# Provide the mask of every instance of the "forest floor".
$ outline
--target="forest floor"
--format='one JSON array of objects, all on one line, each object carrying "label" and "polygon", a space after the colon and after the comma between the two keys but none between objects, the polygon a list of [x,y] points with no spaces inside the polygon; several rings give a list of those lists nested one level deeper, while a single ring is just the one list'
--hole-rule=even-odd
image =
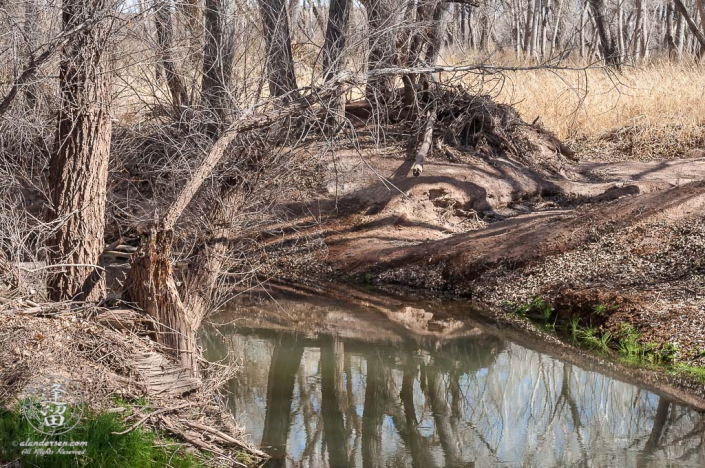
[{"label": "forest floor", "polygon": [[617,350],[629,339],[638,344],[627,353],[678,364],[701,380],[705,374],[705,310],[705,152],[692,148],[687,158],[643,162],[617,154],[597,154],[603,162],[560,158],[549,161],[544,150],[524,153],[520,160],[509,156],[489,158],[473,150],[436,145],[420,177],[413,177],[404,143],[394,143],[394,133],[388,132],[385,146],[340,148],[329,166],[320,169],[327,177],[323,183],[301,195],[301,201],[280,206],[282,222],[269,226],[263,239],[280,274],[301,282],[342,280],[377,285],[398,285],[472,299],[495,311],[536,314],[546,307],[553,323],[580,319],[579,325]]}]

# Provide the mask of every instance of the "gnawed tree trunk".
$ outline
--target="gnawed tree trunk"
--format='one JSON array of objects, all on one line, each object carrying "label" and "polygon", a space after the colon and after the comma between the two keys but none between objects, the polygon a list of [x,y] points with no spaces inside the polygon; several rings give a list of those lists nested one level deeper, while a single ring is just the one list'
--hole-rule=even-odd
[{"label": "gnawed tree trunk", "polygon": [[[101,64],[101,56],[106,44],[109,29],[103,24],[95,24],[72,36],[65,48],[60,68],[60,109],[58,114],[55,147],[50,163],[52,212],[50,218],[58,223],[57,229],[48,242],[50,263],[66,265],[52,270],[48,282],[49,294],[52,300],[74,300],[97,301],[105,297],[106,288],[103,270],[97,266],[104,244],[106,189],[111,136],[111,122],[109,112],[109,79]],[[103,14],[111,3],[107,0],[64,0],[62,15],[64,31],[70,30]]]},{"label": "gnawed tree trunk", "polygon": [[[236,122],[216,140],[205,159],[200,164],[161,220],[157,220],[145,233],[139,249],[131,258],[131,267],[124,286],[123,299],[133,303],[156,320],[155,341],[165,346],[194,377],[198,375],[198,357],[196,353],[196,332],[208,309],[211,294],[226,253],[230,220],[240,207],[243,194],[237,187],[224,187],[222,203],[213,213],[212,224],[216,227],[210,237],[198,250],[188,269],[182,290],[178,290],[170,257],[174,226],[220,160],[228,147],[237,136],[244,132],[270,126],[274,123],[300,112],[312,105],[307,99],[300,99],[279,105],[272,112],[242,118]],[[329,93],[321,93],[320,98],[324,100]]]},{"label": "gnawed tree trunk", "polygon": [[184,106],[188,106],[188,97],[186,89],[178,73],[173,56],[173,35],[172,4],[171,0],[160,0],[155,6],[155,21],[157,40],[159,48],[159,60],[171,96],[172,104],[177,116],[179,116]]},{"label": "gnawed tree trunk", "polygon": [[228,0],[205,0],[205,21],[206,39],[204,47],[203,70],[201,88],[202,105],[209,114],[208,132],[211,137],[216,136],[226,124],[232,112],[233,105],[229,92],[229,86],[231,77],[234,48],[234,36],[231,22],[232,18],[228,19]]},{"label": "gnawed tree trunk", "polygon": [[259,0],[259,7],[264,27],[265,38],[267,45],[267,66],[270,96],[278,97],[297,89],[297,84],[295,74],[288,17],[284,0]]}]

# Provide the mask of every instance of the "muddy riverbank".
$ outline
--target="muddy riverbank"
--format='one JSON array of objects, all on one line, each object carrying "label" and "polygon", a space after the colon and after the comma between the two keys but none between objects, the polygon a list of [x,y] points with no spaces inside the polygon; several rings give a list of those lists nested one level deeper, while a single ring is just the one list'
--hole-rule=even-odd
[{"label": "muddy riverbank", "polygon": [[677,349],[677,362],[698,367],[705,365],[705,187],[705,159],[698,154],[687,160],[606,163],[578,162],[563,158],[561,167],[543,164],[540,158],[527,165],[509,157],[488,159],[472,152],[462,153],[453,161],[438,151],[419,177],[413,177],[402,147],[391,146],[379,151],[341,151],[327,170],[327,180],[301,201],[280,207],[284,221],[271,226],[263,238],[276,273],[300,282],[345,281],[381,286],[396,285],[472,299],[495,311],[512,312],[514,307],[539,299],[547,301],[563,321],[576,316],[602,334],[608,331],[615,340],[625,327],[635,331],[639,342],[656,350]]}]

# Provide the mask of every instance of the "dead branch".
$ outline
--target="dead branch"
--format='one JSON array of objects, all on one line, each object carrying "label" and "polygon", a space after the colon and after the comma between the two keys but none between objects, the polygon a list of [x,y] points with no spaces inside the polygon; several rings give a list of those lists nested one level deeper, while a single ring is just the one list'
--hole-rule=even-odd
[{"label": "dead branch", "polygon": [[179,405],[160,409],[152,412],[142,418],[134,424],[125,430],[117,432],[112,432],[113,435],[124,435],[132,431],[140,426],[152,417],[161,414],[174,411],[188,407],[194,405],[195,403],[190,402]]},{"label": "dead branch", "polygon": [[423,169],[424,161],[432,145],[432,140],[434,127],[437,117],[437,113],[435,104],[426,112],[426,122],[424,127],[423,140],[417,153],[415,162],[412,168],[412,172],[415,177],[417,177],[422,173]]}]

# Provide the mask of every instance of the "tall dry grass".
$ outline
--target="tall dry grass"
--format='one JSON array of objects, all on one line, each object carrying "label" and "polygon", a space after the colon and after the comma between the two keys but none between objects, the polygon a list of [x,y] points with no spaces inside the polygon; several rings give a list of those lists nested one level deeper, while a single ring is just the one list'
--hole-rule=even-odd
[{"label": "tall dry grass", "polygon": [[494,82],[490,91],[501,102],[514,105],[525,120],[531,122],[536,119],[574,147],[581,157],[606,160],[627,159],[647,160],[688,156],[695,149],[705,147],[705,66],[692,64],[657,63],[641,68],[626,68],[620,73],[603,69],[592,69],[584,71],[521,71],[507,73],[501,83]]}]

